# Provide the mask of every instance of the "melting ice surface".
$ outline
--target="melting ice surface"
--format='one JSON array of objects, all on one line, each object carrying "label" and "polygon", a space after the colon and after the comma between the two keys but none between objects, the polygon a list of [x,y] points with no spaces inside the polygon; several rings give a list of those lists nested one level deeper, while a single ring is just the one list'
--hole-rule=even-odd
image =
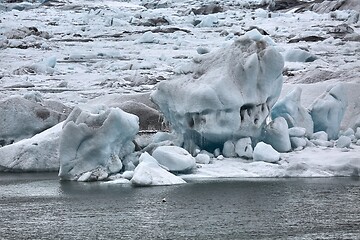
[{"label": "melting ice surface", "polygon": [[203,149],[212,150],[221,146],[228,140],[244,137],[259,137],[270,111],[280,94],[282,86],[282,70],[284,62],[280,53],[267,42],[268,38],[263,37],[258,31],[252,31],[236,40],[232,45],[221,49],[202,58],[195,59],[193,74],[180,77],[171,81],[162,82],[158,85],[156,90],[151,96],[153,101],[158,105],[173,129],[184,136],[185,148],[192,151],[192,143]]},{"label": "melting ice surface", "polygon": [[[230,1],[222,1],[224,12],[205,16],[188,14],[188,10],[202,3],[193,1],[160,1],[155,9],[141,1],[129,3],[115,3],[111,1],[59,1],[60,7],[47,6],[21,11],[2,10],[4,27],[1,31],[0,45],[4,53],[0,75],[1,85],[14,87],[0,92],[0,98],[21,92],[16,86],[22,87],[24,91],[41,89],[45,99],[58,99],[72,106],[86,101],[96,96],[115,92],[120,95],[129,91],[147,91],[152,88],[146,80],[162,82],[153,96],[176,131],[185,138],[185,146],[189,151],[197,144],[203,149],[212,150],[210,154],[201,151],[198,156],[209,158],[197,159],[197,167],[191,175],[181,176],[186,179],[202,177],[315,177],[359,175],[359,155],[360,133],[356,128],[360,123],[354,124],[359,114],[359,107],[355,100],[359,98],[358,83],[359,56],[353,49],[358,49],[358,14],[353,11],[337,11],[330,14],[283,12],[271,12],[266,9],[240,9]],[[94,180],[115,180],[110,183],[128,183],[138,163],[140,152],[134,153],[133,132],[126,137],[126,130],[137,129],[136,123],[130,127],[119,126],[118,121],[112,121],[102,130],[74,119],[73,129],[64,129],[69,134],[62,140],[61,156],[72,155],[64,161],[69,167],[65,172],[75,170],[67,179]],[[279,111],[290,127],[304,127],[307,132],[284,137],[286,148],[277,150],[283,151],[277,164],[233,158],[222,158],[219,154],[252,158],[253,146],[247,141],[238,141],[239,136],[256,138],[260,133],[269,112],[279,96],[282,82],[281,75],[284,62],[281,56],[285,56],[285,69],[287,85],[299,82],[305,83],[303,94],[308,107],[313,100],[311,94],[318,96],[327,89],[328,91],[311,106],[311,114],[300,103],[300,90],[287,99],[294,100],[294,104],[284,105],[287,112]],[[59,127],[41,133],[35,137],[0,148],[0,169],[6,171],[46,171],[58,169],[58,148],[61,132]],[[161,14],[170,26],[162,26],[156,29],[145,25],[147,21]],[[289,43],[304,35],[318,35],[309,37],[319,42]],[[146,149],[150,154],[158,145],[175,144],[169,136],[168,142],[157,142]],[[275,133],[285,125],[283,120],[276,120],[272,126]],[[254,26],[262,32],[267,32],[279,45],[275,46],[271,38],[262,36],[257,30],[247,31]],[[325,135],[320,139],[311,138],[313,122],[316,131],[325,131],[313,136]],[[179,68],[175,65],[194,59],[190,66]],[[287,153],[290,140],[292,149],[307,148],[303,151]],[[326,88],[341,80],[345,87]],[[338,137],[340,124],[344,131],[339,141],[329,141]],[[188,73],[172,80],[173,73]],[[273,134],[268,141],[274,143],[279,135]],[[118,150],[121,138],[127,138],[122,148]],[[307,29],[315,21],[319,23],[317,27]],[[106,123],[105,118],[98,117],[98,123]],[[192,21],[202,21],[199,26],[192,25]],[[350,97],[348,103],[350,111],[346,109],[346,97]],[[154,164],[164,170],[170,166]],[[238,35],[242,35],[234,44],[230,44]],[[59,92],[53,92],[55,86],[61,88]],[[48,115],[41,111],[40,118]],[[346,123],[340,122],[344,114]],[[201,56],[192,57],[197,51]],[[274,2],[257,0],[252,2]],[[157,34],[150,31],[164,31]],[[75,164],[77,159],[85,160]],[[120,37],[122,41],[113,41]]]}]

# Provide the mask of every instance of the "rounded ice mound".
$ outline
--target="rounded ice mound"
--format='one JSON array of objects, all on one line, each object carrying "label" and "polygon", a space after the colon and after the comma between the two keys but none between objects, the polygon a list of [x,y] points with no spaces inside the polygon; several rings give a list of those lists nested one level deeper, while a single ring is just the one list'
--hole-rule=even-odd
[{"label": "rounded ice mound", "polygon": [[166,167],[169,171],[174,172],[185,172],[190,171],[196,167],[196,161],[194,157],[192,157],[190,153],[184,149],[176,146],[161,146],[157,148],[156,148],[152,154],[152,155],[158,162],[160,164]]},{"label": "rounded ice mound", "polygon": [[242,138],[237,141],[235,145],[235,150],[236,154],[240,157],[248,158],[252,158],[253,157],[253,153],[252,142],[250,138],[248,137],[246,138]]},{"label": "rounded ice mound", "polygon": [[275,162],[279,161],[280,157],[280,153],[279,153],[270,145],[263,142],[260,142],[255,146],[253,154],[253,159],[256,161],[274,162]]},{"label": "rounded ice mound", "polygon": [[134,171],[133,178],[132,176],[131,182],[133,185],[140,186],[167,185],[182,184],[187,182],[162,168],[156,160],[146,152],[141,155],[139,160],[140,162]]},{"label": "rounded ice mound", "polygon": [[342,136],[337,140],[336,145],[336,147],[341,148],[349,148],[351,145],[351,138],[347,136]]},{"label": "rounded ice mound", "polygon": [[205,150],[212,151],[217,148],[221,148],[227,140],[235,140],[245,137],[259,137],[270,110],[278,98],[281,91],[283,81],[282,72],[284,62],[281,54],[262,37],[251,37],[244,35],[238,39],[231,45],[204,55],[196,60],[193,74],[184,75],[170,81],[164,81],[159,83],[156,90],[152,93],[151,98],[158,106],[173,129],[184,136],[184,147],[191,152],[196,145]]},{"label": "rounded ice mound", "polygon": [[110,108],[99,111],[95,113],[84,111],[79,108],[75,108],[67,119],[64,124],[60,142],[60,166],[59,175],[61,179],[68,180],[77,180],[83,174],[87,172],[92,172],[94,176],[86,179],[97,180],[99,170],[104,171],[108,174],[117,173],[122,169],[122,159],[134,151],[135,146],[132,141],[137,133],[139,128],[138,123],[138,117],[134,115],[125,112],[118,108]]},{"label": "rounded ice mound", "polygon": [[195,157],[196,163],[203,164],[209,164],[211,160],[210,156],[206,154],[201,153],[199,154]]}]

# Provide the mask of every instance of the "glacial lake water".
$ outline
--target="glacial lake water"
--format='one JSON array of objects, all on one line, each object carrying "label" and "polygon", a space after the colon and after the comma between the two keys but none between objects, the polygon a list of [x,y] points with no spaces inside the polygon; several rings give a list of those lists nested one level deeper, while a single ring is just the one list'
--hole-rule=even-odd
[{"label": "glacial lake water", "polygon": [[[157,187],[136,188],[128,186],[94,183],[60,182],[55,173],[47,174],[10,174],[0,173],[0,239],[360,239],[360,180],[352,178],[327,178],[255,179],[226,179],[206,181],[197,180],[184,185]],[[164,196],[167,201],[162,203]]]}]

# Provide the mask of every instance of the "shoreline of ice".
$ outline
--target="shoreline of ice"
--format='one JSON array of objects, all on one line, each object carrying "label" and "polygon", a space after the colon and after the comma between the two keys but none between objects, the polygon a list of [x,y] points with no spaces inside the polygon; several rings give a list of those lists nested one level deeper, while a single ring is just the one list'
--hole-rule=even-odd
[{"label": "shoreline of ice", "polygon": [[[2,11],[0,37],[0,47],[3,54],[0,66],[0,101],[4,100],[15,94],[24,95],[40,91],[44,100],[54,100],[71,107],[85,104],[99,96],[140,92],[152,92],[156,83],[171,80],[175,75],[189,72],[188,64],[194,58],[230,44],[233,40],[253,27],[267,34],[275,40],[277,48],[286,59],[283,72],[285,79],[280,99],[297,86],[302,86],[302,105],[307,107],[329,86],[342,81],[349,100],[349,105],[341,125],[343,131],[354,126],[360,113],[360,106],[357,102],[360,98],[359,51],[360,43],[360,22],[356,18],[356,10],[312,11],[296,12],[294,8],[282,11],[271,11],[266,8],[253,9],[246,7],[242,1],[224,1],[222,11],[214,13],[194,14],[190,12],[202,7],[197,2],[169,1],[160,1],[163,5],[159,7],[152,1],[131,1],[131,3],[120,3],[116,1],[103,1],[99,3],[84,0],[79,2],[67,1],[58,1],[59,6],[36,6],[23,10]],[[317,177],[358,176],[360,167],[360,147],[352,143],[350,148],[345,149],[318,147],[308,147],[300,151],[281,153],[281,160],[275,164],[227,158],[215,160],[210,164],[201,164],[193,174],[181,175],[182,178],[241,177],[251,178],[274,177]],[[14,157],[14,167],[26,159],[26,154],[18,158],[15,151],[35,151],[38,145],[51,149],[55,144],[45,137],[25,140],[5,147],[21,146],[10,151],[10,155]],[[58,152],[49,150],[52,159],[47,169],[55,169]],[[28,166],[39,160],[45,163],[46,155],[32,157]],[[52,137],[58,141],[59,136],[52,132]],[[255,5],[265,1],[248,1]],[[145,8],[145,2],[149,4],[149,8]],[[313,40],[303,40],[308,37]]]}]

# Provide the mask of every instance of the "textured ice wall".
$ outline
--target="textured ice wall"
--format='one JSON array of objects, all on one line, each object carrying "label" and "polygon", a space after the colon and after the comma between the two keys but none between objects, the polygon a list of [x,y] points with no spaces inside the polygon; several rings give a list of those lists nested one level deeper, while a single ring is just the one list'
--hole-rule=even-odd
[{"label": "textured ice wall", "polygon": [[314,132],[323,131],[327,133],[330,140],[339,138],[338,137],[341,123],[345,113],[348,104],[347,95],[344,86],[340,83],[332,87],[331,86],[327,89],[325,93],[321,95],[318,99],[316,99],[310,108],[310,113],[314,123]]},{"label": "textured ice wall", "polygon": [[175,131],[184,136],[184,147],[190,151],[196,145],[204,149],[212,150],[218,147],[222,147],[224,142],[230,139],[238,139],[242,137],[255,137],[259,136],[272,107],[277,100],[281,91],[283,81],[282,72],[284,62],[280,53],[272,46],[267,43],[268,39],[259,34],[252,33],[241,37],[231,45],[205,55],[194,62],[194,70],[192,75],[186,75],[170,81],[165,81],[158,84],[156,91],[151,95],[152,99],[158,106]]},{"label": "textured ice wall", "polygon": [[271,113],[271,117],[274,119],[278,117],[283,117],[287,122],[289,128],[296,127],[301,127],[306,129],[306,135],[311,136],[314,129],[314,125],[313,121],[309,112],[306,108],[301,105],[301,96],[302,90],[300,87],[296,87],[294,90],[289,93],[282,99],[277,102],[272,109]]},{"label": "textured ice wall", "polygon": [[138,123],[138,117],[127,113],[118,108],[111,108],[100,111],[96,113],[92,113],[75,108],[64,124],[60,142],[60,166],[59,175],[61,179],[70,180],[78,180],[85,172],[89,175],[86,180],[98,180],[99,177],[103,178],[110,174],[119,172],[122,168],[122,159],[132,152],[133,152],[135,147],[132,141],[137,133],[139,128]]}]

